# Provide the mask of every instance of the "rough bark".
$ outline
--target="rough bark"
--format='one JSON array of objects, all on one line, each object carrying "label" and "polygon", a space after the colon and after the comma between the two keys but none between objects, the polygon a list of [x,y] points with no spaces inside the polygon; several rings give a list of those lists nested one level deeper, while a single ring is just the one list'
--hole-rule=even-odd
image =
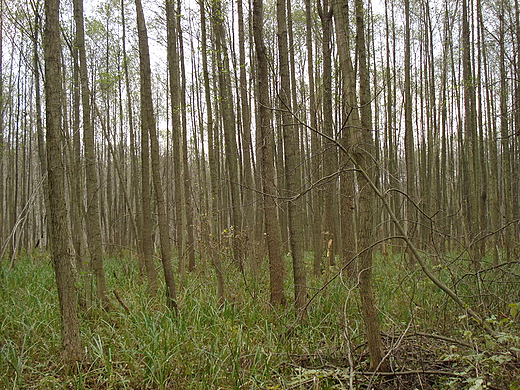
[{"label": "rough bark", "polygon": [[[415,219],[416,211],[414,205],[416,198],[416,172],[418,167],[416,163],[413,127],[412,106],[411,75],[411,61],[410,57],[411,53],[410,30],[410,0],[404,0],[405,22],[404,62],[404,91],[405,131],[405,144],[406,187],[407,195],[409,199],[406,205],[406,224],[408,236],[413,237],[417,221]],[[408,252],[408,262],[411,257]]]},{"label": "rough bark", "polygon": [[61,320],[62,351],[64,360],[70,365],[82,358],[82,354],[74,279],[72,264],[73,260],[69,246],[69,234],[67,226],[67,212],[64,183],[65,177],[62,148],[62,95],[60,27],[59,22],[59,0],[45,0],[45,11],[46,19],[44,37],[45,79],[46,117],[46,138],[47,166],[50,216],[49,235],[53,264],[56,278],[60,308]]},{"label": "rough bark", "polygon": [[215,58],[216,62],[218,83],[220,112],[222,116],[222,123],[224,140],[225,162],[229,181],[230,193],[230,201],[229,205],[230,213],[230,225],[228,228],[233,254],[233,258],[242,271],[243,261],[238,244],[236,233],[241,231],[242,227],[241,220],[241,211],[242,204],[239,191],[239,180],[238,157],[239,159],[236,137],[236,123],[234,109],[233,97],[231,89],[231,74],[224,22],[221,0],[215,0],[212,4],[212,20],[213,32],[215,40]]},{"label": "rough bark", "polygon": [[103,267],[103,251],[101,237],[101,232],[99,202],[99,182],[98,177],[96,151],[94,139],[94,130],[91,119],[90,89],[89,89],[84,36],[83,0],[74,0],[74,15],[76,31],[76,45],[78,49],[79,59],[79,66],[81,90],[82,118],[83,122],[83,137],[85,160],[86,188],[87,200],[87,214],[86,216],[88,244],[91,260],[91,265],[96,281],[96,291],[98,299],[105,308],[108,304],[108,299],[106,293],[106,285]]},{"label": "rough bark", "polygon": [[[138,37],[139,39],[141,94],[141,125],[143,129],[142,134],[148,133],[150,142],[150,150],[152,169],[152,177],[157,208],[159,228],[161,256],[166,287],[166,302],[168,307],[173,310],[177,309],[175,285],[173,270],[171,262],[171,250],[169,233],[164,196],[160,174],[159,159],[159,148],[155,117],[153,108],[151,78],[150,58],[146,25],[141,2],[140,0],[135,1],[137,16]],[[151,229],[150,225],[142,227],[145,229]]]},{"label": "rough bark", "polygon": [[208,67],[206,21],[204,6],[204,2],[200,1],[202,47],[202,59],[204,86],[207,111],[208,151],[208,155],[210,182],[210,190],[209,199],[210,209],[209,222],[210,236],[209,249],[211,261],[215,271],[217,282],[217,299],[219,303],[223,303],[225,298],[225,280],[219,253],[217,249],[220,245],[219,216],[218,210],[220,205],[219,198],[219,168],[218,145],[218,140],[215,133],[212,110],[211,92]]},{"label": "rough bark", "polygon": [[[359,117],[356,87],[356,76],[350,53],[348,11],[348,1],[336,0],[334,4],[334,13],[338,50],[342,81],[342,117],[340,139],[340,143],[346,151],[352,147],[352,133],[359,125]],[[355,258],[357,251],[355,212],[355,178],[353,172],[347,171],[352,168],[352,163],[345,153],[340,153],[340,167],[346,171],[341,174],[340,183],[340,189],[341,199],[340,204],[341,226],[341,253],[342,265],[351,264],[346,267],[346,274],[354,279],[356,272],[356,262],[351,260]]]},{"label": "rough bark", "polygon": [[[336,228],[338,211],[336,207],[337,181],[336,176],[332,176],[337,169],[338,163],[337,149],[335,147],[334,143],[328,140],[324,140],[323,145],[324,149],[323,168],[323,177],[334,177],[324,184],[323,199],[323,226],[325,241],[328,242],[332,239],[332,245],[328,243],[327,258],[327,268],[333,264],[335,254],[334,249],[336,246],[337,235]],[[323,64],[322,83],[323,83],[322,100],[323,118],[322,131],[331,138],[334,138],[333,125],[332,82],[332,22],[333,10],[328,0],[318,1],[318,11],[321,21],[323,34],[322,45]]]},{"label": "rough bark", "polygon": [[[359,256],[359,286],[370,357],[370,366],[371,370],[386,371],[387,363],[383,361],[383,350],[379,320],[374,298],[372,283],[372,250],[374,226],[373,222],[374,214],[375,194],[370,187],[367,178],[363,175],[358,175],[358,247],[363,251]],[[370,83],[367,64],[367,52],[365,38],[365,29],[363,0],[355,0],[356,16],[356,31],[357,35],[356,46],[358,61],[359,83],[359,106],[361,107],[360,126],[355,133],[353,157],[358,167],[365,171],[368,177],[374,182],[374,168],[372,160],[374,153],[374,145],[372,135],[372,121]]]},{"label": "rough bark", "polygon": [[174,192],[173,196],[175,207],[174,213],[175,229],[175,239],[180,268],[182,273],[184,267],[182,261],[184,253],[185,231],[183,227],[183,217],[182,213],[183,195],[182,168],[182,147],[181,143],[182,139],[181,116],[181,92],[180,73],[177,37],[177,18],[173,1],[167,0],[166,5],[167,43],[167,54],[169,77],[169,89],[171,101],[171,108],[172,128],[171,132],[172,148],[172,156]]},{"label": "rough bark", "polygon": [[[313,26],[312,15],[312,4],[310,0],[305,0],[306,29],[306,37],[307,59],[308,67],[307,71],[309,79],[309,108],[310,124],[311,128],[317,128],[317,114],[314,69],[314,61],[312,31]],[[313,271],[315,277],[321,275],[321,266],[323,253],[322,236],[322,197],[321,191],[314,191],[312,199],[312,238],[313,260]],[[311,152],[312,156],[311,169],[311,181],[314,183],[321,179],[321,173],[322,159],[320,151],[321,144],[319,136],[312,131],[311,138]]]},{"label": "rough bark", "polygon": [[280,306],[285,304],[285,297],[283,289],[284,271],[283,256],[281,252],[281,238],[276,199],[277,195],[275,167],[274,162],[274,130],[272,125],[270,109],[268,71],[268,61],[266,55],[266,49],[263,38],[263,0],[253,0],[253,31],[255,43],[256,60],[257,95],[261,142],[261,170],[266,239],[267,243],[269,258],[270,292],[270,301],[273,306]]},{"label": "rough bark", "polygon": [[[287,28],[286,0],[277,0],[276,6],[277,20],[277,38],[278,44],[280,87],[277,92],[282,110],[282,127],[285,164],[285,173],[287,189],[286,196],[293,197],[301,192],[301,155],[298,129],[294,124],[291,100],[291,87],[289,69],[289,58]],[[303,208],[301,199],[288,201],[288,219],[290,249],[293,262],[293,273],[295,289],[295,308],[299,313],[305,306],[307,301],[306,278],[306,273],[304,261],[304,249]]]}]

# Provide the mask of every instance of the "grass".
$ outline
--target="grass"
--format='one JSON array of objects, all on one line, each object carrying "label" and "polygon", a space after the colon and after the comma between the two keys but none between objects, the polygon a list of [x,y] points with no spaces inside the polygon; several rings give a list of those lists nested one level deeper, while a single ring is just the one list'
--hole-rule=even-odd
[{"label": "grass", "polygon": [[[359,300],[354,282],[337,278],[315,297],[309,308],[307,322],[298,323],[291,308],[274,310],[268,305],[267,271],[263,270],[264,279],[255,280],[256,290],[252,293],[253,283],[228,264],[227,283],[230,298],[221,308],[216,305],[214,276],[210,269],[186,275],[179,288],[179,312],[177,317],[166,311],[162,295],[150,299],[132,259],[106,259],[105,266],[109,291],[116,290],[129,309],[128,314],[111,295],[114,307],[108,313],[95,309],[81,312],[81,328],[85,360],[72,370],[65,370],[59,360],[60,324],[53,270],[48,257],[25,257],[18,259],[13,270],[4,269],[0,281],[0,388],[11,389],[264,389],[349,388],[345,367],[349,366],[349,352],[357,371],[367,370],[367,353]],[[518,318],[513,318],[509,305],[518,301],[518,269],[502,270],[500,283],[492,281],[496,273],[481,272],[479,283],[481,296],[475,297],[476,276],[438,266],[437,275],[467,297],[468,305],[481,305],[479,309],[509,341],[507,348],[485,338],[476,326],[416,269],[403,267],[400,256],[378,256],[375,261],[374,282],[386,347],[393,352],[390,358],[397,370],[409,369],[420,360],[424,363],[440,362],[442,368],[456,372],[466,370],[460,378],[438,378],[426,388],[452,389],[470,387],[468,381],[477,379],[519,388],[501,367],[512,369],[519,368],[514,348],[520,348],[518,337]],[[410,335],[417,331],[438,334],[474,343],[474,350],[462,350],[457,346],[418,337],[397,342],[393,335],[402,335],[407,330]],[[311,280],[311,295],[323,285],[323,279]],[[404,382],[397,386],[394,378],[393,387],[377,381],[379,388],[408,388]],[[482,351],[482,346],[489,348],[487,353]]]}]

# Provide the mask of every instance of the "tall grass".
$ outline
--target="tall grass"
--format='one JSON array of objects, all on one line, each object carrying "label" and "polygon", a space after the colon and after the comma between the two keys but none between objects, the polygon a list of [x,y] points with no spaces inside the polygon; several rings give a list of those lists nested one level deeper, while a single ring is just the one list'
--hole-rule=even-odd
[{"label": "tall grass", "polygon": [[[297,322],[290,304],[284,310],[269,307],[267,278],[253,281],[246,280],[228,263],[227,286],[230,298],[221,308],[216,305],[213,272],[202,270],[186,275],[179,292],[179,312],[176,316],[166,310],[162,295],[150,299],[132,259],[107,259],[105,266],[109,291],[117,290],[129,313],[114,298],[111,312],[92,310],[81,313],[81,328],[85,360],[72,371],[64,370],[59,360],[60,338],[60,324],[53,270],[49,258],[25,258],[18,259],[13,270],[4,269],[0,287],[0,389],[251,389],[286,388],[297,373],[296,367],[303,364],[318,367],[328,364],[347,365],[347,352],[355,348],[360,368],[364,363],[364,332],[355,282],[339,277],[318,293],[309,306],[307,321]],[[378,257],[375,262],[374,278],[383,329],[386,333],[403,331],[413,321],[414,328],[426,331],[462,332],[459,317],[460,312],[416,269],[404,267],[399,256]],[[471,277],[454,276],[454,271],[439,268],[437,273],[449,283],[461,278],[459,291],[471,290]],[[312,295],[323,286],[323,280],[317,279],[311,282],[308,294]],[[485,275],[481,282],[489,291],[491,284],[490,279]],[[506,288],[502,285],[496,294],[504,294]],[[505,296],[501,307],[507,307]],[[265,268],[261,275],[268,275]],[[252,286],[258,287],[252,294]]]}]

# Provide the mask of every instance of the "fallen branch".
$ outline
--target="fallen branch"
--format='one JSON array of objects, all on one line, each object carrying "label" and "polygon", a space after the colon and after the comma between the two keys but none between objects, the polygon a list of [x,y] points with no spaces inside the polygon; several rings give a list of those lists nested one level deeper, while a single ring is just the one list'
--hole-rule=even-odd
[{"label": "fallen branch", "polygon": [[114,288],[113,293],[116,299],[124,309],[128,315],[129,313],[130,315],[130,310],[128,307],[121,298],[118,292]]}]

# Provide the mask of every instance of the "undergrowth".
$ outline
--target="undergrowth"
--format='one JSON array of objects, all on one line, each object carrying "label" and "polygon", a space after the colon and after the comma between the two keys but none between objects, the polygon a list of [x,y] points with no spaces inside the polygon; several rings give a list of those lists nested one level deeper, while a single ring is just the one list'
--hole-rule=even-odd
[{"label": "undergrowth", "polygon": [[[106,259],[105,269],[112,308],[107,312],[98,309],[80,310],[84,361],[68,371],[60,362],[60,324],[54,276],[50,260],[44,256],[19,258],[12,269],[3,269],[0,283],[0,388],[13,389],[294,389],[320,388],[431,389],[520,389],[520,342],[518,321],[519,301],[519,266],[514,264],[489,270],[485,263],[480,270],[471,272],[456,268],[448,258],[434,265],[436,274],[461,295],[469,305],[479,310],[498,332],[499,340],[489,337],[412,265],[405,266],[400,256],[376,256],[374,282],[387,357],[393,371],[405,374],[374,377],[365,372],[368,368],[368,355],[355,280],[337,277],[323,289],[323,277],[310,281],[309,296],[313,297],[305,321],[298,321],[290,305],[283,309],[275,309],[269,306],[267,269],[260,270],[261,278],[244,277],[230,262],[227,266],[228,300],[220,307],[216,304],[214,276],[211,269],[186,274],[179,282],[179,311],[176,315],[166,310],[162,294],[150,299],[133,259]],[[290,301],[291,284],[287,283],[286,290]]]}]

